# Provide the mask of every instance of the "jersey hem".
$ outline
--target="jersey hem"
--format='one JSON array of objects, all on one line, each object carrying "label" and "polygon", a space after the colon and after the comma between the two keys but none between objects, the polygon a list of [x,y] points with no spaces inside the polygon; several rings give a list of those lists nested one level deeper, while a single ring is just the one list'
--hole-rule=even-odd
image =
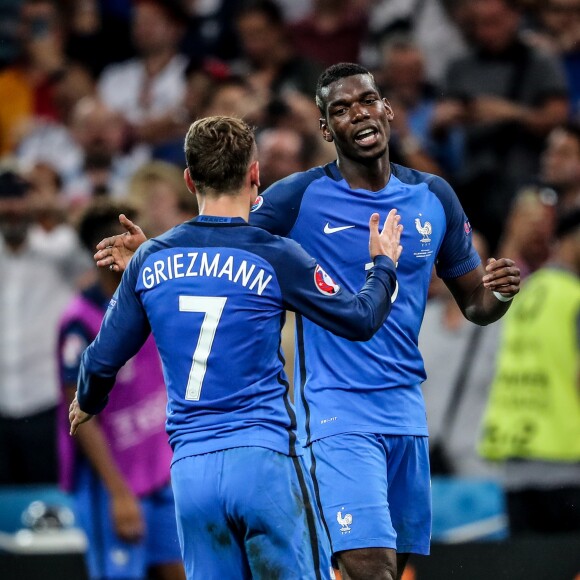
[{"label": "jersey hem", "polygon": [[222,444],[218,446],[208,446],[201,449],[192,449],[191,446],[186,446],[181,450],[175,454],[170,465],[173,465],[180,460],[191,456],[204,455],[236,448],[249,447],[259,447],[271,450],[287,456],[299,456],[304,455],[298,443],[294,453],[289,452],[288,444],[282,446],[278,443],[260,440],[256,441],[249,440],[242,443]]},{"label": "jersey hem", "polygon": [[376,426],[364,426],[337,430],[323,434],[311,434],[309,443],[333,436],[351,433],[368,433],[384,435],[399,435],[404,436],[429,437],[428,427],[407,426],[395,427],[391,426],[387,427],[380,427]]}]

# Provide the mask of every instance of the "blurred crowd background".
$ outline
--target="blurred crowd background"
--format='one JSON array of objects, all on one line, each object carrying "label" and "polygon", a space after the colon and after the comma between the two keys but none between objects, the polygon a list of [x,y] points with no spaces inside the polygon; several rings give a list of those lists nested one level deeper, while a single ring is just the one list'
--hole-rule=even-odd
[{"label": "blurred crowd background", "polygon": [[[257,127],[262,188],[287,175],[334,160],[334,147],[320,138],[314,95],[317,77],[329,65],[343,61],[359,62],[370,69],[395,110],[390,147],[391,161],[443,176],[455,188],[474,228],[481,255],[514,258],[526,278],[552,259],[559,220],[580,206],[580,0],[81,0],[3,0],[0,4],[0,310],[0,485],[56,481],[58,455],[52,446],[56,408],[61,397],[56,356],[57,326],[62,310],[74,293],[94,282],[96,268],[78,240],[77,225],[89,207],[102,202],[131,204],[134,218],[151,237],[196,214],[196,204],[183,185],[183,138],[190,123],[199,117],[217,114],[241,116]],[[429,376],[425,392],[433,441],[444,442],[454,475],[496,479],[509,494],[537,488],[544,490],[580,490],[580,456],[573,460],[538,462],[522,475],[521,461],[509,462],[519,472],[511,477],[479,456],[476,449],[501,341],[502,323],[481,330],[481,336],[471,337],[473,326],[463,320],[443,284],[434,280],[420,345],[425,356]],[[286,351],[291,362],[293,345],[286,332]]]}]

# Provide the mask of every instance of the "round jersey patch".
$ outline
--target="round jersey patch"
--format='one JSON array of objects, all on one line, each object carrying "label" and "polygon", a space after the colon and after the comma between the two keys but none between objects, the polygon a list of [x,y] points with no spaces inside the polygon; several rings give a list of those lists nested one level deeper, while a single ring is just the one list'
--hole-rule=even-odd
[{"label": "round jersey patch", "polygon": [[322,294],[329,295],[334,295],[340,290],[340,286],[336,284],[328,274],[322,269],[320,265],[317,265],[315,270],[314,277],[315,283],[317,288]]},{"label": "round jersey patch", "polygon": [[258,195],[253,204],[250,211],[253,212],[257,211],[263,204],[263,197],[259,195]]}]

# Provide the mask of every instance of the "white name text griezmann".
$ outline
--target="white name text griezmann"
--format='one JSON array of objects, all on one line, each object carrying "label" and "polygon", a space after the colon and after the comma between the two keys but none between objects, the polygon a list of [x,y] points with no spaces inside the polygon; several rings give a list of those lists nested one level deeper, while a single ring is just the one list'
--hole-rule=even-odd
[{"label": "white name text griezmann", "polygon": [[218,278],[225,278],[231,282],[240,284],[261,296],[272,279],[271,273],[266,276],[266,271],[244,260],[238,263],[234,260],[234,256],[223,257],[217,252],[211,260],[206,252],[189,252],[185,254],[176,253],[155,261],[152,266],[145,266],[142,271],[142,282],[146,289],[150,289],[159,284],[172,279],[203,276]]}]

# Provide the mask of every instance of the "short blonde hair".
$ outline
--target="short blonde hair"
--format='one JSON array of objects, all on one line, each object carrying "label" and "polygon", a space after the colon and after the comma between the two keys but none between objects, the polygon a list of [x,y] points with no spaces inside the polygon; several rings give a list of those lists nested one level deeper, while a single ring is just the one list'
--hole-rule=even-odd
[{"label": "short blonde hair", "polygon": [[242,120],[234,117],[218,116],[213,116],[197,120],[190,127],[185,140],[185,154],[189,173],[199,193],[203,195],[210,189],[219,194],[224,194],[236,192],[242,187],[248,169],[256,150],[254,130]]}]

